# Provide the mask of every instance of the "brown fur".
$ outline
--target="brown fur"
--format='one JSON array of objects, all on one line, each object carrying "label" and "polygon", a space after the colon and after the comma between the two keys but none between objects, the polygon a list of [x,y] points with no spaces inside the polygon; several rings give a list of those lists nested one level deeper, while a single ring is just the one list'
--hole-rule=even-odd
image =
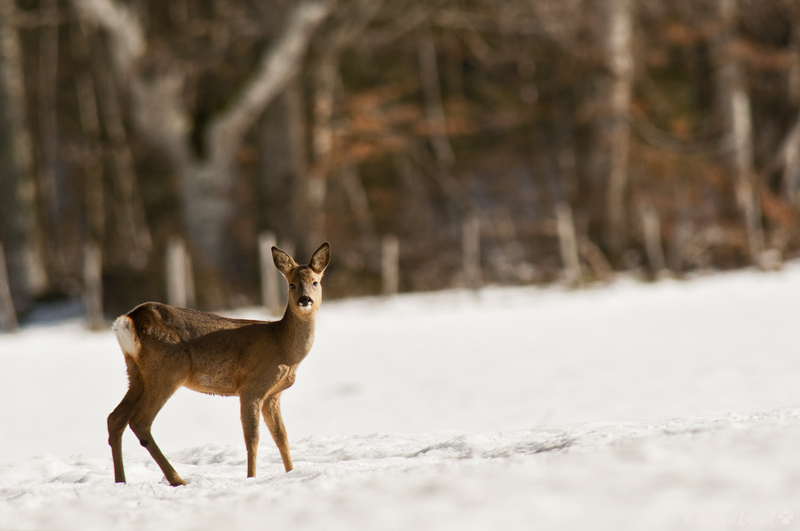
[{"label": "brown fur", "polygon": [[287,473],[293,468],[285,429],[280,410],[280,394],[294,383],[297,367],[310,351],[314,338],[315,318],[322,300],[321,277],[330,260],[330,246],[325,242],[312,256],[309,266],[299,266],[289,255],[277,248],[272,249],[274,262],[290,284],[288,307],[280,321],[269,322],[226,318],[213,314],[151,302],[140,305],[116,321],[114,328],[123,351],[129,378],[129,391],[108,418],[109,437],[117,482],[125,482],[121,444],[122,434],[128,424],[158,464],[172,486],[186,485],[158,448],[150,432],[152,422],[165,403],[180,386],[204,393],[227,396],[239,396],[248,459],[247,477],[255,477],[259,433],[259,413],[263,417],[279,450]]}]

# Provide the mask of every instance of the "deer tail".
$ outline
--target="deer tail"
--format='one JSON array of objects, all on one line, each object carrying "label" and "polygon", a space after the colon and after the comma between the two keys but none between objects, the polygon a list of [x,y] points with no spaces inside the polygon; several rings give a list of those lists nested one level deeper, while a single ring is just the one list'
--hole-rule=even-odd
[{"label": "deer tail", "polygon": [[132,319],[127,315],[123,315],[116,319],[112,328],[117,338],[118,342],[124,353],[134,358],[137,358],[141,349],[141,344],[137,335]]}]

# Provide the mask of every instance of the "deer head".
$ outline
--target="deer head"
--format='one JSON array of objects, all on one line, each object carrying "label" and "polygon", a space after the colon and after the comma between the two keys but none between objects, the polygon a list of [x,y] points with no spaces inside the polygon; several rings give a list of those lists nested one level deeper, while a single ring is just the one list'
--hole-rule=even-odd
[{"label": "deer head", "polygon": [[298,265],[292,257],[282,250],[276,247],[272,247],[273,260],[276,266],[286,278],[289,285],[289,302],[288,306],[291,312],[300,317],[310,317],[316,314],[322,300],[322,293],[321,280],[324,272],[330,261],[330,246],[326,241],[314,252],[308,265]]}]

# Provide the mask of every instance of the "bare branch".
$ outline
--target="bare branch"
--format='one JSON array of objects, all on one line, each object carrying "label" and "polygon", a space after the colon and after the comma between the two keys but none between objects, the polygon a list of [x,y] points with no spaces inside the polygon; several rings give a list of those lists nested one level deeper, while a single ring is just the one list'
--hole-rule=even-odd
[{"label": "bare branch", "polygon": [[232,104],[230,108],[211,123],[207,138],[208,146],[212,161],[221,162],[229,158],[240,143],[245,132],[255,121],[270,101],[283,90],[300,69],[302,60],[314,31],[330,12],[330,4],[316,1],[309,1],[298,6],[294,11],[284,34],[272,49],[263,55],[259,69],[246,86],[240,98]]},{"label": "bare branch", "polygon": [[146,45],[143,28],[135,12],[123,4],[112,0],[73,0],[73,4],[84,20],[91,24],[105,29],[109,35],[114,62],[114,66],[120,74],[127,75],[136,67],[146,50]]},{"label": "bare branch", "polygon": [[72,0],[76,10],[87,23],[105,30],[108,34],[114,71],[119,81],[130,86],[132,100],[133,116],[137,125],[155,145],[159,146],[173,161],[178,166],[185,165],[190,158],[188,145],[189,121],[181,99],[183,76],[178,70],[157,77],[150,81],[145,81],[138,73],[147,47],[141,22],[135,12],[122,3],[111,0]]}]

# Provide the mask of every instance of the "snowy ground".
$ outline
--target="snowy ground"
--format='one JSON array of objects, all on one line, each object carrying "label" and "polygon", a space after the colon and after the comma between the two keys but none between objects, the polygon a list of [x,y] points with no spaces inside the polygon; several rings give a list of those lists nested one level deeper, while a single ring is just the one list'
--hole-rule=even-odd
[{"label": "snowy ground", "polygon": [[[124,441],[128,485],[115,485],[104,420],[125,392],[124,362],[112,334],[85,332],[75,320],[28,326],[16,335],[0,336],[0,530],[147,529],[680,529],[800,528],[800,263],[776,273],[735,272],[693,280],[641,284],[623,280],[609,287],[572,292],[556,288],[495,288],[475,294],[459,292],[325,303],[319,317],[316,344],[282,403],[296,469],[287,475],[266,429],[262,429],[258,479],[245,479],[245,453],[236,399],[209,397],[181,389],[154,423],[153,435],[188,485],[172,489],[129,431]],[[263,319],[256,309],[238,314]]]}]

